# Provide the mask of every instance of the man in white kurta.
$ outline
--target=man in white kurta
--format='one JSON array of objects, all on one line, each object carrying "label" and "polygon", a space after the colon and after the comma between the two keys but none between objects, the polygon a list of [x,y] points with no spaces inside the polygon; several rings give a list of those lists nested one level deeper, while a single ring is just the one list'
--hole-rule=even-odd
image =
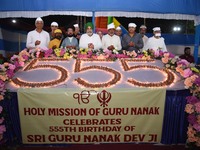
[{"label": "man in white kurta", "polygon": [[122,49],[120,37],[116,35],[115,34],[115,27],[113,23],[112,23],[107,26],[108,32],[108,34],[104,35],[102,39],[102,47],[103,49],[114,50],[114,49],[116,50],[120,50]]},{"label": "man in white kurta", "polygon": [[35,22],[36,29],[32,31],[29,32],[27,36],[26,47],[29,49],[41,48],[42,49],[48,49],[48,47],[50,40],[49,33],[48,33],[45,31],[43,29],[44,22],[43,21],[41,18],[37,18]]},{"label": "man in white kurta", "polygon": [[146,34],[147,27],[145,25],[141,25],[139,31],[139,32],[142,36],[142,38],[144,46],[145,47],[148,40],[148,37],[144,34]]},{"label": "man in white kurta", "polygon": [[101,39],[100,39],[99,35],[98,35],[94,33],[93,32],[93,24],[90,22],[88,22],[85,27],[86,29],[86,33],[81,36],[79,43],[79,48],[88,48],[96,50],[101,49],[102,47]]},{"label": "man in white kurta", "polygon": [[164,39],[165,38],[161,37],[161,31],[160,27],[155,27],[154,29],[153,27],[153,32],[154,36],[149,38],[146,45],[143,49],[144,50],[146,50],[151,49],[155,51],[160,50],[164,52],[167,52],[167,49],[165,44]]},{"label": "man in white kurta", "polygon": [[120,26],[118,26],[115,31],[115,35],[116,35],[120,37],[120,40],[122,40],[122,30]]}]

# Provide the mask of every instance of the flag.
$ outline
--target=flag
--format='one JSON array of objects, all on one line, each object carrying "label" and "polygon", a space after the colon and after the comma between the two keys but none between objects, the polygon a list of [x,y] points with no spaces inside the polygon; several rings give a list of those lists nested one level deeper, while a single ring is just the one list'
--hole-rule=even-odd
[{"label": "flag", "polygon": [[116,29],[118,26],[121,27],[122,31],[122,35],[123,34],[129,33],[128,32],[124,26],[114,17],[108,17],[108,24],[113,23],[114,23]]},{"label": "flag", "polygon": [[122,30],[122,34],[127,34],[128,32],[124,26],[119,22],[118,21],[114,16],[113,18],[113,22],[116,28],[119,26],[119,28],[120,26]]}]

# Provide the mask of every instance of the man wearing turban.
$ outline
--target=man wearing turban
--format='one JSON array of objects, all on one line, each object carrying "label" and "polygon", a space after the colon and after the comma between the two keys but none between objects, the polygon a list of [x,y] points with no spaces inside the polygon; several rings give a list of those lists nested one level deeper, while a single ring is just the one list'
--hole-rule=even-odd
[{"label": "man wearing turban", "polygon": [[61,42],[62,36],[62,31],[59,29],[57,29],[54,31],[55,37],[53,40],[51,40],[49,44],[49,48],[52,49],[59,48]]},{"label": "man wearing turban", "polygon": [[102,45],[100,37],[97,34],[93,33],[93,24],[90,22],[88,22],[85,26],[86,33],[81,36],[79,43],[79,48],[88,48],[97,50],[103,47],[102,46]]},{"label": "man wearing turban", "polygon": [[137,25],[134,23],[129,23],[128,26],[128,34],[124,34],[122,38],[122,46],[124,50],[129,51],[136,51],[134,52],[139,53],[139,50],[143,48],[143,43],[142,36],[139,34],[135,32]]},{"label": "man wearing turban", "polygon": [[165,38],[161,37],[161,28],[159,27],[154,27],[153,29],[153,33],[154,35],[148,39],[146,44],[144,48],[142,49],[144,50],[153,49],[151,50],[157,51],[162,50],[160,51],[167,52],[167,50],[164,39]]},{"label": "man wearing turban", "polygon": [[74,31],[74,37],[79,41],[82,34],[80,33],[80,29],[79,24],[74,24],[73,27],[75,28]]},{"label": "man wearing turban", "polygon": [[40,17],[36,19],[35,22],[36,29],[32,31],[29,32],[27,36],[26,47],[29,49],[39,48],[43,49],[47,49],[48,47],[48,46],[50,39],[49,35],[45,30],[44,32],[43,27],[44,23],[43,21]]},{"label": "man wearing turban", "polygon": [[103,49],[107,49],[112,51],[112,50],[116,49],[114,50],[121,50],[122,46],[121,45],[121,41],[119,36],[115,35],[115,28],[114,23],[109,24],[107,27],[108,31],[108,35],[107,33],[104,37],[103,35],[102,41],[102,45]]}]

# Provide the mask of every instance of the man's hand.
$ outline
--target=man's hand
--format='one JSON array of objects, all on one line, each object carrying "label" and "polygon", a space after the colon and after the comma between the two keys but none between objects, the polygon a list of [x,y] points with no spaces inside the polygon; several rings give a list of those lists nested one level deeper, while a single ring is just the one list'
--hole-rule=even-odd
[{"label": "man's hand", "polygon": [[81,35],[79,34],[75,37],[78,39],[80,39]]},{"label": "man's hand", "polygon": [[133,47],[134,45],[135,44],[131,41],[129,44],[130,47]]},{"label": "man's hand", "polygon": [[66,48],[71,49],[76,49],[76,47],[74,46],[66,46]]},{"label": "man's hand", "polygon": [[39,44],[42,42],[38,40],[35,42],[35,46],[39,45]]},{"label": "man's hand", "polygon": [[94,47],[93,43],[89,43],[88,46],[88,48],[94,49]]},{"label": "man's hand", "polygon": [[110,45],[108,48],[108,50],[114,50],[115,49],[113,45]]},{"label": "man's hand", "polygon": [[55,44],[52,48],[52,49],[56,49],[57,47]]}]

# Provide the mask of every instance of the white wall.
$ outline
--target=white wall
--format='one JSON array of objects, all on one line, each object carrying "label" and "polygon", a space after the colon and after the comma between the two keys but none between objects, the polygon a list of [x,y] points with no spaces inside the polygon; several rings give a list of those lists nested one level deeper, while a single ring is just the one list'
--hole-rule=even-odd
[{"label": "white wall", "polygon": [[[190,47],[191,48],[191,52],[193,55],[194,50],[194,46],[190,46],[178,45],[167,45],[167,50],[172,53],[176,55],[180,55],[184,54],[184,48],[186,47]],[[200,46],[199,48],[198,54],[200,57]]]}]

